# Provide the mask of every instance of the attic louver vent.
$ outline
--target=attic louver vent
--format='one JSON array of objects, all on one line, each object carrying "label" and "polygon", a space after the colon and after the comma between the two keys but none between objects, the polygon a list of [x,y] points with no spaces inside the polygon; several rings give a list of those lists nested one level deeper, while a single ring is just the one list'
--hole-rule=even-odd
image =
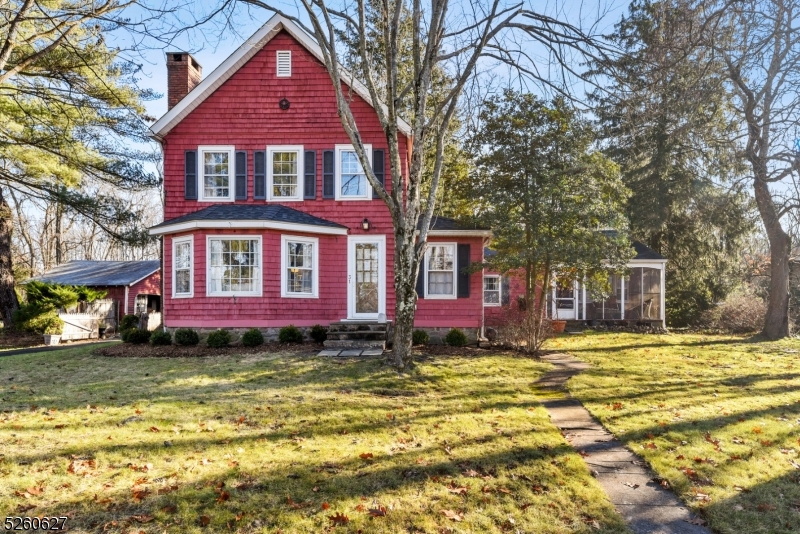
[{"label": "attic louver vent", "polygon": [[277,77],[291,77],[291,51],[277,51]]}]

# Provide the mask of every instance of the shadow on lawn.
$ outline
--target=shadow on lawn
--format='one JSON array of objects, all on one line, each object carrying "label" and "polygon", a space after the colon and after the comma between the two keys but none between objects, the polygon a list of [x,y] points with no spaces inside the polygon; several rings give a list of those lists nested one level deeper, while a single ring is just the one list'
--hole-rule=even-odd
[{"label": "shadow on lawn", "polygon": [[[600,348],[591,346],[587,347],[570,347],[568,350],[564,349],[553,349],[552,352],[561,352],[578,353],[585,352],[589,353],[618,352],[630,350],[654,348],[661,349],[678,346],[683,347],[704,347],[721,346],[741,344],[755,344],[766,343],[770,341],[758,336],[751,336],[753,337],[729,339],[712,339],[688,342],[684,340],[677,340],[673,343],[668,340],[662,340],[654,342],[630,345],[610,345]],[[593,338],[597,339],[597,335]]]}]

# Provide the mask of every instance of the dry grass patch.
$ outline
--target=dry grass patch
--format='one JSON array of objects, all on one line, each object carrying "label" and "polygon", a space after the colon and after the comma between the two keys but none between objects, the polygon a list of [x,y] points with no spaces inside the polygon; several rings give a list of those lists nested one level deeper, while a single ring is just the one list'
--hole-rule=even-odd
[{"label": "dry grass patch", "polygon": [[422,362],[410,377],[400,378],[379,360],[333,360],[286,352],[185,358],[104,358],[84,349],[0,358],[0,396],[4,410],[0,417],[0,510],[7,515],[68,515],[72,532],[149,533],[242,532],[319,532],[329,528],[339,532],[534,532],[538,533],[625,532],[625,527],[579,457],[567,445],[538,402],[531,384],[549,367],[532,360],[496,353],[482,357],[434,356]]},{"label": "dry grass patch", "polygon": [[648,335],[589,333],[582,336],[561,337],[549,347],[564,350],[594,365],[591,369],[569,381],[570,391],[610,430],[648,461],[658,474],[667,480],[689,506],[706,518],[715,533],[800,533],[800,344],[797,340],[758,342],[739,337],[686,335]]}]

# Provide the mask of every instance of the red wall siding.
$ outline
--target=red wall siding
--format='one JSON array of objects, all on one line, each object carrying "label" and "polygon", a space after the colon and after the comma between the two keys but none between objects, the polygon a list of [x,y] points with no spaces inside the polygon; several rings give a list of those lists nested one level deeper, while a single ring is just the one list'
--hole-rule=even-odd
[{"label": "red wall siding", "polygon": [[128,313],[134,313],[135,307],[136,296],[140,294],[157,295],[161,295],[161,272],[157,271],[144,279],[130,286],[128,297]]},{"label": "red wall siding", "polygon": [[[479,328],[482,324],[483,297],[482,292],[482,274],[478,272],[470,275],[470,294],[469,298],[445,299],[418,299],[415,320],[415,327],[472,327]],[[448,238],[436,237],[430,237],[428,243],[445,242],[457,242],[463,244],[470,244],[470,259],[471,263],[483,261],[483,238],[477,237]]]},{"label": "red wall siding", "polygon": [[[347,316],[347,236],[312,235],[295,232],[240,230],[211,230],[193,233],[194,278],[194,296],[190,298],[165,299],[165,323],[167,327],[267,327],[288,325],[309,326],[339,321]],[[206,297],[206,239],[208,235],[261,236],[263,256],[262,265],[262,297]],[[281,252],[281,235],[311,236],[319,239],[319,285],[318,298],[282,298],[280,282]],[[172,273],[172,238],[181,237],[176,235],[166,238],[165,272]],[[165,293],[172,296],[172,275],[165,278]],[[387,280],[392,280],[391,255],[387,253]],[[393,310],[394,302],[387,293],[387,313]]]},{"label": "red wall siding", "polygon": [[[525,286],[524,272],[512,271],[506,274],[509,280],[509,306],[489,306],[484,307],[484,313],[486,324],[490,324],[494,321],[504,318],[508,313],[509,307],[513,309],[517,309],[518,296],[525,296],[526,291]],[[496,275],[500,273],[492,271],[487,271],[486,274],[492,274]]]},{"label": "red wall siding", "polygon": [[[338,201],[322,198],[322,150],[333,150],[335,144],[350,144],[337,114],[335,97],[330,78],[324,66],[286,32],[281,32],[173,129],[164,139],[165,221],[213,204],[184,199],[184,150],[196,150],[199,145],[232,145],[248,152],[248,199],[237,204],[264,203],[253,199],[253,150],[264,150],[269,145],[303,145],[304,150],[317,150],[317,200],[289,202],[285,205],[346,226],[350,235],[364,234],[360,222],[366,217],[372,223],[368,235],[386,235],[386,312],[391,320],[394,312],[392,220],[384,203],[380,200]],[[258,230],[222,231],[194,231],[194,298],[172,300],[172,236],[165,236],[164,264],[165,274],[164,320],[167,327],[271,326],[324,324],[345,318],[347,313],[347,236],[318,236],[320,245],[319,299],[280,298],[280,235],[296,233]],[[210,234],[263,235],[263,297],[206,297],[206,237]],[[477,273],[471,277],[470,299],[419,301],[417,322],[419,326],[447,326],[480,327],[482,319],[482,277]],[[350,103],[362,139],[377,149],[386,149],[386,182],[390,182],[388,144],[373,108],[356,94]],[[292,50],[292,78],[276,78],[276,50]],[[483,244],[480,238],[458,239],[470,243],[473,261],[481,261]],[[399,147],[404,176],[407,172],[407,140],[401,136]],[[283,97],[291,102],[290,110],[281,110],[278,104]]]}]

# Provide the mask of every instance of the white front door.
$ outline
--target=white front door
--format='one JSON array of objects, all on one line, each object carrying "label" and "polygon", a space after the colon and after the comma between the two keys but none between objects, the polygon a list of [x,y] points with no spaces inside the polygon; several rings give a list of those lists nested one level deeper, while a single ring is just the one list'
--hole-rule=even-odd
[{"label": "white front door", "polygon": [[377,320],[380,314],[385,314],[386,287],[385,264],[386,253],[385,236],[348,236],[348,319]]}]

